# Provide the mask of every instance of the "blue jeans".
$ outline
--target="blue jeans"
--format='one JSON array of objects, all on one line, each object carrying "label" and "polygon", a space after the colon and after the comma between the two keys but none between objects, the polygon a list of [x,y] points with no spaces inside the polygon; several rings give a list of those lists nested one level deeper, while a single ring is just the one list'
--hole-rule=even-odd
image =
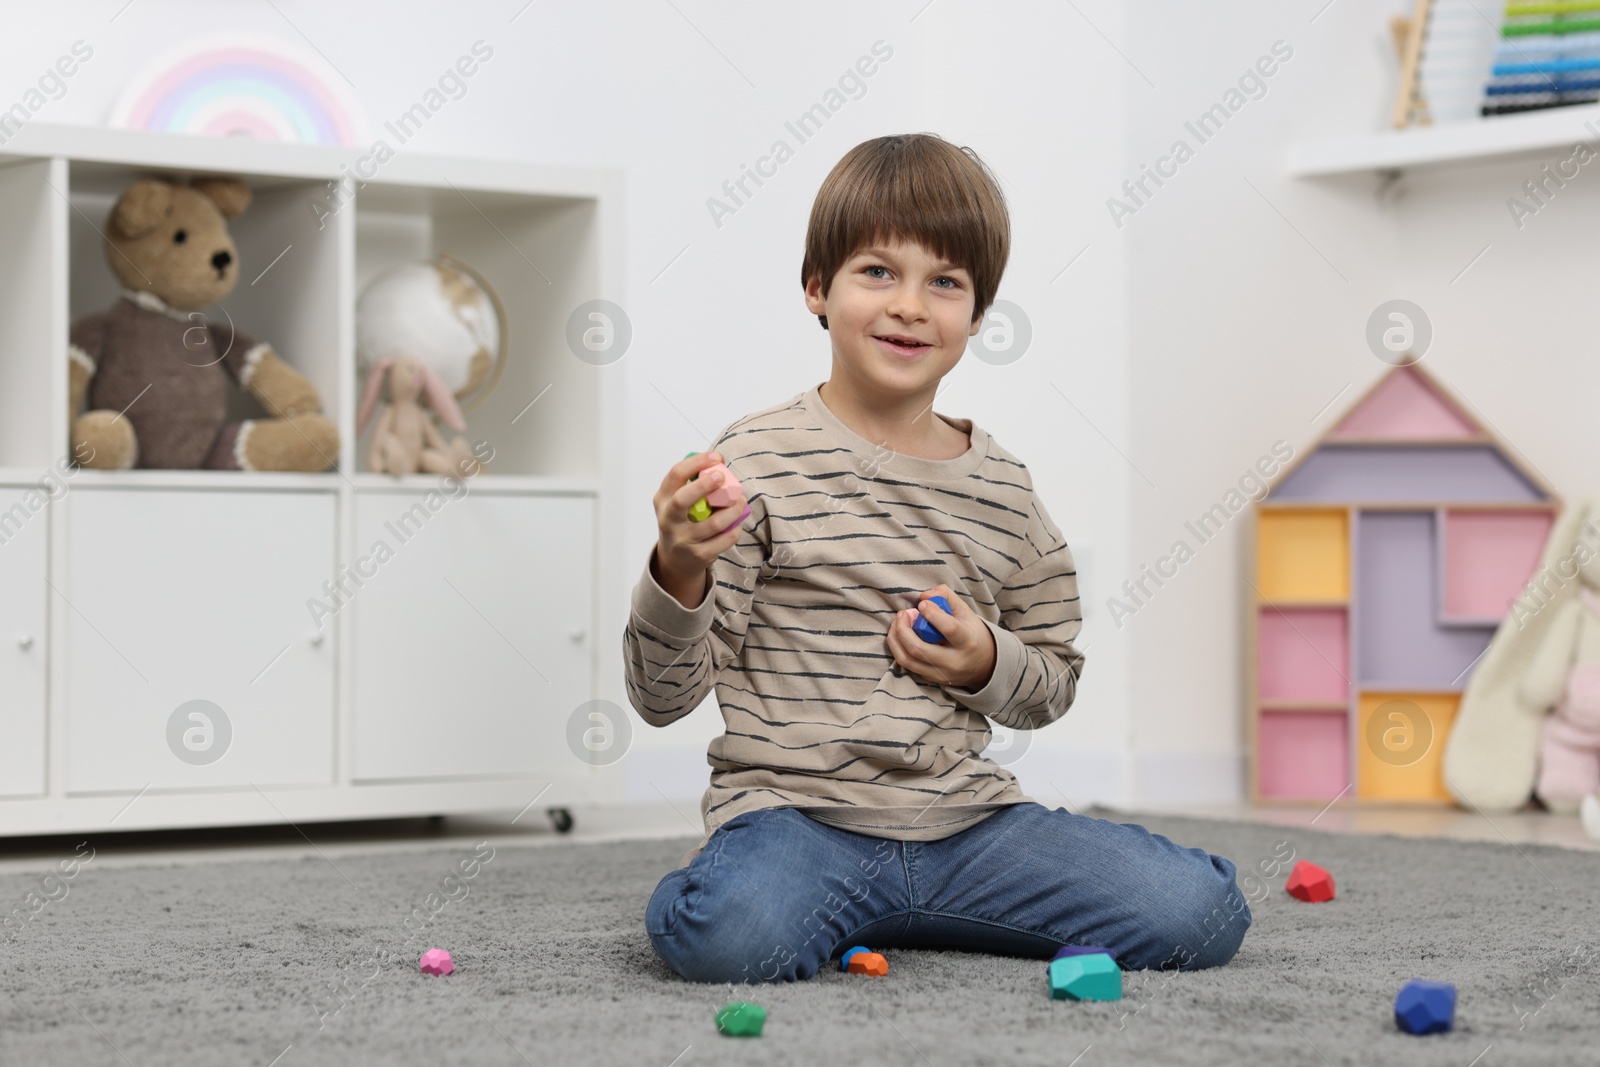
[{"label": "blue jeans", "polygon": [[672,970],[689,980],[719,983],[807,979],[850,946],[962,949],[1048,960],[1064,944],[1091,944],[1111,948],[1123,969],[1196,969],[1224,964],[1233,957],[1253,919],[1230,861],[1197,848],[1184,848],[1135,824],[1119,824],[1025,801],[1000,810],[967,830],[935,842],[898,842],[826,826],[789,807],[748,811],[721,825],[691,863],[664,875],[646,909],[646,930],[655,949]]}]

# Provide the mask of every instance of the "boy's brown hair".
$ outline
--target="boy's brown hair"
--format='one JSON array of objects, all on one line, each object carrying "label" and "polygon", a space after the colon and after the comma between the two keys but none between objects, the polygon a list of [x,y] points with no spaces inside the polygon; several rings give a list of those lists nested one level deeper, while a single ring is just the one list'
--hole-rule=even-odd
[{"label": "boy's brown hair", "polygon": [[[860,249],[894,238],[916,243],[971,274],[974,291],[973,323],[979,321],[993,302],[1009,256],[1009,215],[999,183],[973,150],[952,144],[931,133],[889,135],[864,142],[849,151],[824,180],[813,205],[806,236],[801,286],[820,276],[822,296],[827,297],[835,273]],[[828,328],[826,316],[818,315],[824,329]]]}]

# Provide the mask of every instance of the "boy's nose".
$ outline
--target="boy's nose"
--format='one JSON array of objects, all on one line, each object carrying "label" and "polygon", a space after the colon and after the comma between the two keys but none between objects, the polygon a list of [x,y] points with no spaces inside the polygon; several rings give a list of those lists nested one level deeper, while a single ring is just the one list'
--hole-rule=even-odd
[{"label": "boy's nose", "polygon": [[896,290],[888,308],[890,313],[899,317],[914,319],[926,317],[926,302],[919,288]]}]

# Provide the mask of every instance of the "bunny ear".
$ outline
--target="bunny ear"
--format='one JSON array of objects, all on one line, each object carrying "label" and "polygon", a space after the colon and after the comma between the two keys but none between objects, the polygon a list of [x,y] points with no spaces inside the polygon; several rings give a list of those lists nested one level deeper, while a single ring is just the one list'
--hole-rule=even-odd
[{"label": "bunny ear", "polygon": [[455,398],[438,373],[430,366],[423,364],[422,368],[425,394],[429,407],[450,427],[458,432],[463,432],[465,428],[464,418]]},{"label": "bunny ear", "polygon": [[367,383],[358,413],[357,431],[358,435],[363,431],[378,401],[381,388],[389,370],[394,362],[394,358],[385,358],[375,363],[369,372]]}]

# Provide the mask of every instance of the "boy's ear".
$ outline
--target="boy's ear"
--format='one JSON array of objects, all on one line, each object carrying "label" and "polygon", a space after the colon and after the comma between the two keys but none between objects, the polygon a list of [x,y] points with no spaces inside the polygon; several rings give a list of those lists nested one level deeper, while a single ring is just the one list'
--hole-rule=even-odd
[{"label": "boy's ear", "polygon": [[818,316],[825,330],[827,327],[825,314],[826,310],[826,302],[821,291],[821,281],[819,275],[814,275],[806,282],[805,291],[806,306],[811,313]]}]

